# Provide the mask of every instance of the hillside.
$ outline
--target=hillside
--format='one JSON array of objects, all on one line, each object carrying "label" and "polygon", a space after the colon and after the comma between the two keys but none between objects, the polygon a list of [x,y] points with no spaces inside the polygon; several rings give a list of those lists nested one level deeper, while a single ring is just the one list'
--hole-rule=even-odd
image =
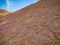
[{"label": "hillside", "polygon": [[0,25],[7,20],[6,19],[7,15],[11,12],[5,11],[7,10],[0,9]]},{"label": "hillside", "polygon": [[58,0],[42,0],[40,1],[39,1],[36,3],[26,7],[11,14],[9,14],[6,20],[7,20],[7,23],[0,25],[0,32],[1,38],[0,36],[1,41],[0,39],[0,45],[60,45],[60,2],[59,4],[60,1]]},{"label": "hillside", "polygon": [[8,14],[9,14],[9,12],[5,10],[1,9],[0,10],[0,16],[3,15],[4,16]]}]

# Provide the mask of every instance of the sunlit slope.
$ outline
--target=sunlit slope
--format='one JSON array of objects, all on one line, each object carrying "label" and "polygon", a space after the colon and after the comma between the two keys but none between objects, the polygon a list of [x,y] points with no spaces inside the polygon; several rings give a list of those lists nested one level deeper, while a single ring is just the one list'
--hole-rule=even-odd
[{"label": "sunlit slope", "polygon": [[7,14],[8,16],[9,12],[5,10],[1,9],[0,10],[0,25],[7,23],[6,22]]},{"label": "sunlit slope", "polygon": [[3,45],[60,45],[60,4],[57,2],[60,2],[59,0],[58,1],[56,0],[47,0],[49,1],[45,0],[42,0],[38,2],[29,6],[17,11],[13,13],[8,15],[7,20],[8,20],[10,21],[2,25],[1,26],[1,32],[0,30],[1,34],[1,39],[0,37],[1,41],[0,44]]},{"label": "sunlit slope", "polygon": [[5,10],[1,9],[0,10],[0,17],[2,15],[3,16],[7,16],[5,15],[9,14],[9,12]]}]

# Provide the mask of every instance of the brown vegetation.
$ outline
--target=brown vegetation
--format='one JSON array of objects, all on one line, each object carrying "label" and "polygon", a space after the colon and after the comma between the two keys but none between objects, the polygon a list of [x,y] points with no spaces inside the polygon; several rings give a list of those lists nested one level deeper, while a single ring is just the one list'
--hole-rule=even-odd
[{"label": "brown vegetation", "polygon": [[42,0],[38,2],[27,7],[22,9],[22,10],[17,11],[11,14],[9,14],[6,20],[8,20],[8,22],[4,24],[3,23],[0,27],[0,31],[1,29],[0,33],[1,37],[0,35],[1,38],[2,36],[2,40],[0,37],[1,40],[0,41],[0,45],[60,45],[60,5],[57,3],[60,2],[59,0],[58,1],[50,0],[46,1],[48,0]]}]

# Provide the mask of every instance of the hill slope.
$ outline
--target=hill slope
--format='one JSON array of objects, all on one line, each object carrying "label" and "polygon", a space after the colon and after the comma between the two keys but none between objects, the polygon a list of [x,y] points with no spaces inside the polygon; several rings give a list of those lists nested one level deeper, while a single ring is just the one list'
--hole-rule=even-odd
[{"label": "hill slope", "polygon": [[3,15],[4,16],[8,14],[9,14],[9,12],[5,10],[1,9],[0,10],[0,16]]},{"label": "hill slope", "polygon": [[0,25],[7,20],[6,19],[6,18],[9,13],[8,11],[1,9],[0,10]]},{"label": "hill slope", "polygon": [[17,11],[12,14],[9,14],[7,18],[8,22],[4,24],[3,23],[0,27],[1,27],[0,31],[1,29],[0,33],[1,31],[1,39],[0,37],[1,40],[0,45],[60,45],[60,5],[57,3],[60,2],[59,0],[58,1],[52,0],[47,0],[49,1],[43,0],[40,1],[25,8],[21,10]]}]

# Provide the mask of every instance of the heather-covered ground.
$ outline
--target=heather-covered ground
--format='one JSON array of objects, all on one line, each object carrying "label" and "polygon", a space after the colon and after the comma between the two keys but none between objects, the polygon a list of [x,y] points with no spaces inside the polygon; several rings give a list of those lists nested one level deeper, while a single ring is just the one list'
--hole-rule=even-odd
[{"label": "heather-covered ground", "polygon": [[22,9],[22,10],[17,11],[11,14],[10,14],[6,17],[7,23],[5,23],[1,25],[0,26],[0,45],[60,45],[60,2],[59,4],[60,1],[59,0],[55,1],[57,0],[52,0],[44,1],[46,0],[42,0],[38,2],[27,7]]}]

